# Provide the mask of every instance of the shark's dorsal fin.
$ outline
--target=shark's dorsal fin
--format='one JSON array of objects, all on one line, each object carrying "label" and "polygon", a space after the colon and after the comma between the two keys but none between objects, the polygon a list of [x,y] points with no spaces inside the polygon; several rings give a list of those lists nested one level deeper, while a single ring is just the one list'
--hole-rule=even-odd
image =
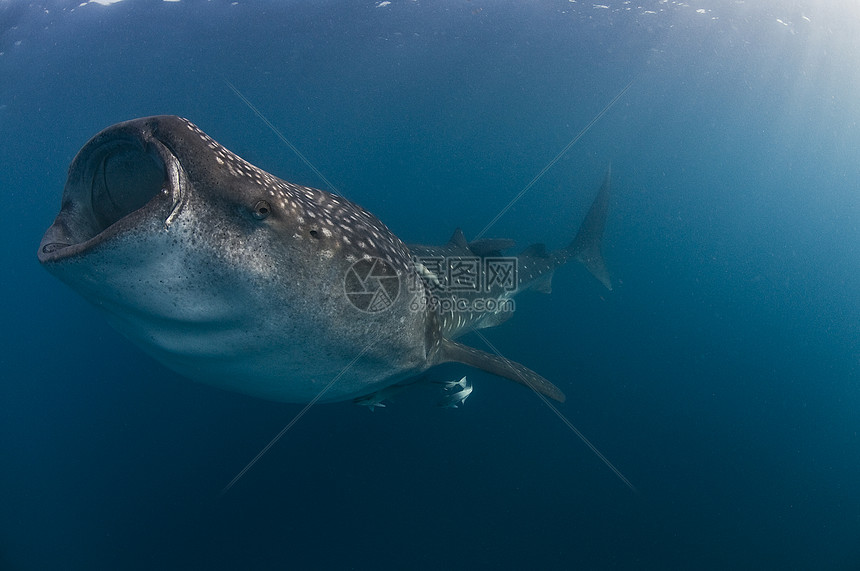
[{"label": "shark's dorsal fin", "polygon": [[601,252],[603,234],[607,215],[609,198],[611,166],[608,170],[603,184],[592,204],[573,242],[566,248],[568,255],[580,261],[607,289],[612,290],[611,280]]},{"label": "shark's dorsal fin", "polygon": [[448,242],[448,246],[451,246],[464,249],[469,249],[469,244],[465,238],[461,228],[457,227]]},{"label": "shark's dorsal fin", "polygon": [[442,337],[435,361],[435,365],[446,362],[459,362],[511,380],[529,387],[543,395],[559,402],[565,402],[565,396],[560,389],[538,374],[517,362],[446,339]]}]

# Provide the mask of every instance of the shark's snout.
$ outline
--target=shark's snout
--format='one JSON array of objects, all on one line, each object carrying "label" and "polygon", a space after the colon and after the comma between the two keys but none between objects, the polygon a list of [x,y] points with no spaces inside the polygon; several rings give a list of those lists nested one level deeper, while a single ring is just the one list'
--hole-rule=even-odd
[{"label": "shark's snout", "polygon": [[150,133],[138,127],[134,129],[122,124],[103,131],[83,147],[71,164],[59,214],[42,239],[38,253],[41,262],[52,262],[82,253],[135,223],[136,219],[167,208],[163,218],[179,203],[182,173],[178,162],[169,149]]}]

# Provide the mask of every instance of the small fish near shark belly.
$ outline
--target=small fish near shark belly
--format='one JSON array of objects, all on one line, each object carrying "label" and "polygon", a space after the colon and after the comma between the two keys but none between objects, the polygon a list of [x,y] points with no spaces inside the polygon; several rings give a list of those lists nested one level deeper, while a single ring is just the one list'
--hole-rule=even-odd
[{"label": "small fish near shark belly", "polygon": [[[432,299],[432,281],[415,266],[413,252],[374,215],[341,196],[287,182],[254,166],[221,146],[188,120],[173,116],[154,116],[119,123],[100,132],[82,147],[70,166],[59,213],[43,237],[37,256],[44,267],[105,313],[110,323],[139,347],[171,369],[198,382],[281,402],[330,402],[360,398],[409,381],[433,366],[447,362],[463,363],[525,385],[555,400],[564,401],[564,393],[544,378],[519,363],[452,341],[460,329],[452,328],[452,319],[436,308],[415,301]],[[580,259],[607,285],[598,236],[606,211],[586,217],[587,238],[543,260],[545,275],[572,256]],[[506,240],[465,244],[467,252],[485,258],[509,244]],[[482,327],[493,321],[470,320]]]}]

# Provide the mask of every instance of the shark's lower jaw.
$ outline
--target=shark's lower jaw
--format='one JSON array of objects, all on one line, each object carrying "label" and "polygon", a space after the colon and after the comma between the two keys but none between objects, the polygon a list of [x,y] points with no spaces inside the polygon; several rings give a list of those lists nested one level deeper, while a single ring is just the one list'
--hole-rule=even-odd
[{"label": "shark's lower jaw", "polygon": [[[155,139],[148,140],[119,131],[115,133],[107,133],[92,141],[81,150],[71,165],[61,212],[43,237],[38,253],[41,262],[48,263],[78,255],[108,239],[123,229],[139,225],[142,217],[157,215],[166,222],[181,201],[184,175],[178,161],[165,146]],[[126,218],[136,218],[123,224]]]}]

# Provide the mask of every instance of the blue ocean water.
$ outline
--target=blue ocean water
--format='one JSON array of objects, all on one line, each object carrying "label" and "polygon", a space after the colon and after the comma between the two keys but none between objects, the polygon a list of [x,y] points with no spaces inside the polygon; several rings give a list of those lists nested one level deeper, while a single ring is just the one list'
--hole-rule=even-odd
[{"label": "blue ocean water", "polygon": [[[0,569],[566,568],[601,569],[860,569],[860,250],[860,33],[860,9],[853,2],[583,1],[167,2],[128,0],[108,5],[0,0],[0,161],[3,325],[0,358]],[[579,266],[559,269],[550,295],[522,294],[512,320],[485,333],[501,351],[558,384],[569,398],[559,409],[637,488],[630,491],[538,398],[515,384],[449,364],[443,374],[470,375],[476,390],[463,408],[443,411],[427,393],[407,394],[375,414],[349,403],[314,406],[226,495],[219,492],[300,409],[192,384],[157,364],[108,327],[99,313],[39,266],[34,252],[57,212],[68,163],[90,136],[114,122],[152,114],[184,115],[237,154],[287,180],[322,188],[323,182],[228,88],[233,83],[343,194],[376,214],[407,242],[443,243],[458,225],[472,238],[620,93],[627,90],[496,224],[488,235],[559,247],[570,241],[611,161],[614,188],[603,250],[617,287],[608,293]]]}]

